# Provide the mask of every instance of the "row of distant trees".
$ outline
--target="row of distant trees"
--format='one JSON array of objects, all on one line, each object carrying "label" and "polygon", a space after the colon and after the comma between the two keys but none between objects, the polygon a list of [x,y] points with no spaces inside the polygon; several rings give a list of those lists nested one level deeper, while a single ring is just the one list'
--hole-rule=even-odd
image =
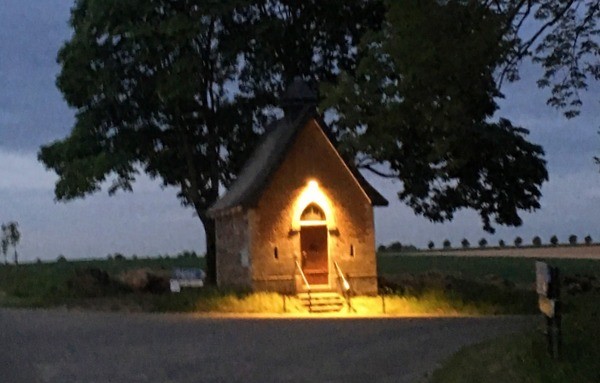
[{"label": "row of distant trees", "polygon": [[[545,246],[540,236],[534,236],[531,241],[531,246],[536,247]],[[568,245],[576,245],[580,243],[577,235],[571,234],[568,238]],[[515,247],[520,247],[524,246],[524,241],[522,237],[518,236],[514,239],[513,243]],[[560,242],[557,235],[551,236],[548,244],[552,246],[558,246]],[[471,248],[471,243],[464,237],[461,242],[461,248]],[[479,248],[485,248],[488,246],[488,242],[484,237],[478,241]],[[583,242],[585,245],[589,245],[593,244],[592,236],[588,235],[584,237]],[[452,248],[451,240],[445,239],[442,243],[442,247],[446,249]],[[498,246],[502,248],[507,246],[507,244],[503,239],[499,239]],[[428,247],[430,249],[435,249],[435,242],[429,240]]]},{"label": "row of distant trees", "polygon": [[[380,252],[409,252],[419,250],[412,244],[404,245],[397,241],[395,241],[386,246],[387,245],[379,245],[378,250]],[[568,238],[568,245],[572,245],[572,246],[580,244],[591,245],[594,243],[592,238],[589,234],[583,238],[583,242],[580,242],[577,235],[571,234]],[[533,237],[529,246],[536,247],[540,247],[545,246],[541,237],[539,236]],[[561,244],[557,236],[553,234],[550,238],[546,246],[557,246]],[[527,246],[522,237],[518,236],[513,241],[514,247],[520,247]],[[471,242],[464,237],[460,243],[462,248],[466,249],[472,247]],[[486,248],[489,244],[486,238],[482,238],[477,242],[478,248]],[[453,247],[451,242],[449,239],[445,239],[442,243],[440,248],[449,249]],[[508,246],[507,242],[502,239],[500,239],[498,243],[498,247],[503,248]],[[429,250],[436,248],[436,245],[434,241],[429,241],[427,246]]]}]

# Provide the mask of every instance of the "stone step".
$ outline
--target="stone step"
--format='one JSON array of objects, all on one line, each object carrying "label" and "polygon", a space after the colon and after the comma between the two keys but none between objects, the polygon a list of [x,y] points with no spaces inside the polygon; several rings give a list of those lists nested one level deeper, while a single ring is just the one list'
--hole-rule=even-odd
[{"label": "stone step", "polygon": [[308,293],[301,293],[297,295],[304,307],[311,312],[339,312],[344,306],[345,301],[339,293],[328,291],[330,292],[313,292],[309,295]]},{"label": "stone step", "polygon": [[[327,299],[343,299],[340,295],[340,294],[333,292],[313,292],[311,293],[310,294],[310,298],[314,300]],[[300,293],[297,295],[299,299],[307,299],[309,298],[309,294],[307,293]]]}]

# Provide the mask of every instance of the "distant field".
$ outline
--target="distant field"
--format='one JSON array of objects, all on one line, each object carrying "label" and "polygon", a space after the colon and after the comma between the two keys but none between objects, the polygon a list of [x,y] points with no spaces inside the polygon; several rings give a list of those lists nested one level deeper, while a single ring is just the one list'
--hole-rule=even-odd
[{"label": "distant field", "polygon": [[[519,284],[533,283],[535,279],[534,265],[535,259],[531,258],[518,257],[468,256],[446,255],[426,253],[422,252],[409,255],[388,253],[378,257],[378,270],[381,275],[396,275],[406,273],[420,274],[434,271],[444,274],[457,275],[466,278],[484,278],[494,275]],[[596,260],[590,259],[538,258],[546,261],[552,265],[560,268],[562,275],[589,274],[600,276],[600,259]],[[469,255],[476,255],[478,251],[472,250]]]},{"label": "distant field", "polygon": [[565,245],[558,246],[528,247],[513,248],[515,247],[497,248],[498,247],[482,248],[458,249],[422,251],[411,253],[399,253],[410,255],[426,255],[439,256],[441,255],[479,257],[516,257],[539,258],[562,258],[585,259],[595,259],[600,260],[600,245],[592,245],[588,246],[584,245],[571,246]]}]

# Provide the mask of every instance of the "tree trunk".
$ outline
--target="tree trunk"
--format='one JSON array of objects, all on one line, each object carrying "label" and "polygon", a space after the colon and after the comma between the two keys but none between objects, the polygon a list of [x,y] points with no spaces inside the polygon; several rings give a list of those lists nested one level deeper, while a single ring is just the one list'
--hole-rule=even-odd
[{"label": "tree trunk", "polygon": [[207,216],[203,216],[201,219],[204,227],[206,240],[206,253],[205,257],[206,265],[206,283],[210,285],[216,285],[217,280],[216,255],[216,240],[215,221]]}]

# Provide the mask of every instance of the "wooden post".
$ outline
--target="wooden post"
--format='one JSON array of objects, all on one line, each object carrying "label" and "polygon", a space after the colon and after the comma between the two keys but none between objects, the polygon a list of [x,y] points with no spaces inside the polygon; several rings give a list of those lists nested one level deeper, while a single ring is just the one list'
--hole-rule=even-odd
[{"label": "wooden post", "polygon": [[549,288],[549,296],[554,302],[554,315],[550,318],[548,331],[549,335],[549,351],[554,360],[560,357],[562,345],[562,338],[561,319],[562,319],[560,295],[560,278],[559,269],[556,267],[550,267],[551,282]]},{"label": "wooden post", "polygon": [[536,289],[539,295],[538,305],[545,319],[546,334],[548,351],[553,359],[558,359],[561,353],[562,343],[561,317],[560,284],[560,276],[558,268],[550,266],[543,262],[536,262]]}]

